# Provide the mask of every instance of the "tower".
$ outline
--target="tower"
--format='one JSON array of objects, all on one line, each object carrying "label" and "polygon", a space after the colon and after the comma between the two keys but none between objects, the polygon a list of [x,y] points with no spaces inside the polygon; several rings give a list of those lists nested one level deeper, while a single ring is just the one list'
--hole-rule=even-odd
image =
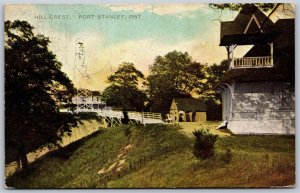
[{"label": "tower", "polygon": [[84,40],[79,38],[78,38],[76,39],[75,40],[75,58],[73,70],[74,74],[73,75],[73,81],[77,88],[76,91],[76,97],[74,97],[73,101],[76,105],[76,110],[77,112],[82,111],[80,112],[85,111],[88,109],[93,109],[92,98],[92,94],[90,90],[83,88],[81,82],[86,82],[84,81],[90,80],[90,78],[87,72],[87,65],[85,62],[85,57]]}]

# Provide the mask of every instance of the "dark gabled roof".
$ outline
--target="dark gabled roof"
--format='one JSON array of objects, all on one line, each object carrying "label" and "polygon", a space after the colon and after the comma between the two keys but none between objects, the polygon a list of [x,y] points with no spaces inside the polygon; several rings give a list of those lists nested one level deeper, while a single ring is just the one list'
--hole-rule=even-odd
[{"label": "dark gabled roof", "polygon": [[206,111],[206,107],[204,101],[200,99],[186,98],[174,98],[174,100],[177,106],[178,111],[191,111],[204,112]]},{"label": "dark gabled roof", "polygon": [[[253,32],[258,29],[254,27],[249,31],[248,29],[247,34],[242,34],[246,28],[253,14],[254,14],[261,26],[265,19],[266,20],[262,28],[263,32],[262,34],[274,34],[274,52],[273,57],[274,67],[270,68],[238,68],[230,69],[223,77],[220,82],[245,82],[282,81],[295,82],[295,19],[279,19],[275,24],[270,20],[258,9],[254,7],[252,10],[247,8],[247,6],[255,6],[250,4],[246,4],[237,16],[234,21],[221,23],[221,43],[222,45],[222,40],[228,43],[227,39],[234,35],[238,38],[229,40],[231,41],[235,41],[239,40],[241,44],[244,43],[242,37],[246,37],[249,36],[252,40],[252,36],[259,34]],[[266,56],[270,55],[270,46],[267,44],[262,44],[271,40],[261,41],[261,44],[255,44],[243,57],[249,57]],[[248,9],[248,13],[244,11]],[[257,35],[260,36],[263,38],[263,35]]]},{"label": "dark gabled roof", "polygon": [[225,22],[221,22],[220,27],[221,31],[220,29],[220,44],[222,44],[223,38],[229,35],[238,34],[243,34],[243,33],[245,26],[239,24],[235,24],[235,22],[233,21],[223,21]]},{"label": "dark gabled roof", "polygon": [[[267,81],[283,81],[294,82],[295,78],[295,40],[294,19],[280,19],[274,24],[281,33],[279,37],[274,41],[274,68],[252,68],[236,69],[232,69],[227,72],[226,73],[221,80],[221,82],[244,82]],[[263,56],[267,55],[269,51],[269,45],[254,45],[245,55],[244,57]]]},{"label": "dark gabled roof", "polygon": [[[270,42],[279,35],[275,27],[274,29],[274,24],[271,20],[267,18],[265,14],[253,4],[245,4],[242,9],[233,21],[221,22],[220,46],[227,46],[233,44],[244,45],[248,45],[258,43]],[[259,25],[263,28],[259,29],[254,18],[252,20],[252,16],[255,16]],[[246,34],[243,32],[247,29]],[[248,30],[247,27],[248,25]]]},{"label": "dark gabled roof", "polygon": [[101,96],[100,92],[98,91],[91,91],[92,96]]}]

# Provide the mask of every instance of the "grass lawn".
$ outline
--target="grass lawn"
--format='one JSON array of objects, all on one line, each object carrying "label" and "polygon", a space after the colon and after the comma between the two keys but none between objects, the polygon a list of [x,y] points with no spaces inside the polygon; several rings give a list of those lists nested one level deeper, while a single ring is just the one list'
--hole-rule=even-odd
[{"label": "grass lawn", "polygon": [[[159,187],[163,188],[180,187],[184,188],[227,187],[256,187],[293,186],[295,182],[295,136],[266,136],[242,135],[232,136],[227,133],[221,133],[216,143],[215,157],[205,160],[198,160],[192,155],[194,139],[191,133],[193,129],[186,125],[181,127],[169,125],[133,125],[109,128],[90,137],[48,154],[32,164],[29,170],[18,173],[6,179],[6,186],[20,188],[155,188]],[[231,149],[233,157],[229,164],[225,163],[225,148]],[[212,125],[218,125],[218,123],[209,123],[201,127],[215,132]],[[131,146],[130,149],[123,148]],[[106,171],[102,173],[98,171]]]},{"label": "grass lawn", "polygon": [[230,132],[224,132],[224,130],[217,130],[218,126],[222,123],[221,122],[215,121],[211,121],[202,123],[194,122],[183,122],[177,123],[178,125],[181,129],[180,131],[186,134],[190,137],[194,137],[193,136],[192,132],[198,129],[203,129],[208,130],[212,133],[219,136],[229,136],[231,135]]}]

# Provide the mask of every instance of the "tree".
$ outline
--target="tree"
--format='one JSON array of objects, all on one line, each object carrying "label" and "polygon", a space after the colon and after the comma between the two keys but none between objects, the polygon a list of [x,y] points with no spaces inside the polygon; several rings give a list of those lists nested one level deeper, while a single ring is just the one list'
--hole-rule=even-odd
[{"label": "tree", "polygon": [[[214,89],[213,88],[219,83],[221,79],[227,71],[229,68],[229,64],[228,60],[223,60],[219,65],[215,64],[212,65],[207,68],[207,73],[208,73],[206,85],[209,88],[206,90],[214,91]],[[216,92],[212,93],[214,94]]]},{"label": "tree", "polygon": [[[209,4],[209,6],[214,9],[224,10],[226,9],[234,11],[238,11],[243,7],[246,9],[243,11],[252,11],[252,9],[256,9],[258,8],[266,12],[270,10],[271,10],[267,17],[262,23],[260,27],[260,29],[264,26],[265,22],[269,19],[272,14],[276,12],[276,11],[282,3],[254,3],[250,4],[236,3],[230,3],[216,4],[213,3]],[[245,5],[255,5],[253,6],[249,6],[245,7]]]},{"label": "tree", "polygon": [[166,54],[165,56],[157,56],[154,62],[150,67],[150,74],[147,79],[148,81],[148,90],[150,101],[150,105],[153,111],[168,113],[172,99],[178,97],[190,97],[192,92],[202,93],[205,86],[204,82],[202,81],[205,76],[204,66],[197,62],[193,61],[192,57],[186,52],[184,53],[175,50]]},{"label": "tree", "polygon": [[229,68],[229,64],[228,60],[224,60],[219,64],[221,65],[214,64],[208,67],[207,70],[207,80],[205,85],[206,85],[205,102],[207,109],[207,120],[222,120],[222,110],[221,99],[221,95],[215,91],[215,88],[219,83],[221,79]]},{"label": "tree", "polygon": [[122,63],[114,74],[110,75],[107,82],[111,84],[103,91],[102,96],[108,105],[111,105],[119,108],[123,108],[124,111],[128,110],[132,110],[141,111],[144,109],[147,98],[145,93],[138,88],[139,82],[144,80],[144,75],[140,71],[135,68],[133,63]]},{"label": "tree", "polygon": [[[242,8],[245,4],[243,3],[224,3],[218,4],[210,3],[209,5],[211,8],[223,10],[228,9],[228,10],[237,11]],[[254,3],[255,7],[256,6],[264,11],[266,11],[274,9],[277,5],[273,3]]]},{"label": "tree", "polygon": [[74,91],[73,85],[67,76],[61,70],[62,64],[56,60],[56,56],[52,52],[48,50],[49,39],[41,35],[34,35],[33,28],[28,22],[17,20],[13,22],[9,21],[5,21],[5,115],[5,149],[7,157],[14,155],[18,163],[22,163],[22,168],[27,168],[27,160],[26,153],[45,145],[53,146],[58,145],[64,134],[71,132],[70,128],[76,125],[76,118],[72,115],[59,112],[59,108],[68,108]]}]

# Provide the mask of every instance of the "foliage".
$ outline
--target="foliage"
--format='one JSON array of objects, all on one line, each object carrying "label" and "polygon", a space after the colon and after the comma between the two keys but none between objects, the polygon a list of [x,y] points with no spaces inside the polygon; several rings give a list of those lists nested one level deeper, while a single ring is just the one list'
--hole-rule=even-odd
[{"label": "foliage", "polygon": [[206,120],[209,121],[218,121],[222,120],[222,111],[221,94],[219,93],[215,93],[214,95],[210,95],[210,96],[204,99],[206,107]]},{"label": "foliage", "polygon": [[[17,188],[62,188],[101,188],[106,187],[107,182],[118,178],[127,173],[108,173],[104,175],[98,175],[97,171],[104,167],[109,166],[115,162],[121,149],[130,143],[133,147],[126,157],[126,164],[123,168],[124,172],[132,172],[144,166],[148,161],[162,158],[176,152],[180,152],[190,148],[191,140],[186,136],[178,131],[178,128],[162,125],[148,125],[144,126],[140,125],[125,125],[121,127],[113,127],[106,131],[97,134],[89,140],[82,143],[78,140],[77,144],[82,144],[82,147],[75,146],[75,148],[72,148],[73,144],[70,144],[71,148],[65,147],[47,155],[43,159],[32,164],[31,173],[21,172],[16,174],[6,180],[6,185]],[[70,152],[64,152],[68,149]]]},{"label": "foliage", "polygon": [[175,50],[168,53],[164,56],[156,56],[154,63],[150,67],[150,74],[147,78],[148,82],[148,90],[150,105],[153,111],[165,113],[169,112],[170,105],[173,98],[186,97],[190,97],[191,91],[198,92],[202,92],[204,87],[202,80],[205,76],[204,71],[204,66],[197,62],[193,61],[192,57],[186,52],[184,53]]},{"label": "foliage", "polygon": [[17,161],[21,160],[24,168],[27,166],[27,162],[26,153],[39,147],[46,144],[53,145],[57,145],[64,133],[71,133],[70,128],[76,125],[76,119],[70,114],[58,112],[60,108],[68,108],[74,91],[73,85],[65,73],[61,71],[62,64],[57,60],[55,55],[48,49],[49,39],[41,35],[34,35],[33,28],[28,22],[17,20],[13,22],[9,21],[5,21],[5,121],[5,150],[7,154],[14,154]]},{"label": "foliage", "polygon": [[206,131],[202,129],[203,130],[195,130],[193,133],[193,134],[196,138],[195,142],[194,147],[193,153],[196,158],[201,159],[206,159],[212,157],[214,154],[214,145],[217,139],[217,135],[215,135],[211,134],[208,130]]},{"label": "foliage", "polygon": [[207,86],[209,90],[213,90],[217,85],[220,81],[229,68],[229,61],[227,60],[223,60],[219,65],[215,64],[212,65],[207,68],[208,77],[207,78],[206,86]]},{"label": "foliage", "polygon": [[207,114],[207,120],[222,120],[222,109],[221,98],[221,94],[215,91],[215,87],[219,84],[221,79],[229,68],[229,64],[228,60],[223,60],[219,65],[215,64],[212,65],[207,67],[207,74],[206,78],[207,80],[205,86],[206,86],[205,101],[205,102],[207,109],[206,116]]},{"label": "foliage", "polygon": [[139,111],[143,110],[147,98],[145,93],[138,89],[139,81],[143,81],[144,75],[140,71],[136,69],[132,63],[122,63],[116,72],[108,77],[108,81],[111,85],[106,88],[102,94],[103,99],[105,100],[107,104],[120,108],[120,109],[125,108],[128,110],[135,110]]},{"label": "foliage", "polygon": [[[243,3],[224,3],[218,4],[210,3],[209,5],[211,8],[223,10],[228,9],[228,10],[237,11],[241,9],[245,4]],[[254,5],[255,5],[264,11],[272,10],[276,5],[277,4],[271,3],[254,3]]]},{"label": "foliage", "polygon": [[[282,3],[253,3],[249,4],[237,3],[230,3],[216,4],[212,3],[208,5],[213,9],[226,10],[237,11],[242,10],[243,13],[247,14],[252,13],[258,9],[262,10],[262,11],[266,12],[271,11],[268,14],[267,18],[270,18],[271,15],[275,13],[275,12]],[[261,29],[262,28],[267,20],[266,18],[262,23],[261,25]]]},{"label": "foliage", "polygon": [[220,94],[215,91],[215,88],[229,67],[229,63],[228,60],[223,60],[220,65],[214,64],[210,66],[205,66],[192,60],[191,56],[185,53],[174,51],[162,56],[156,57],[154,64],[150,68],[150,74],[147,79],[148,81],[148,86],[149,102],[153,111],[168,113],[171,103],[173,98],[185,98],[191,97],[191,93],[197,94],[205,101],[207,108],[207,120],[221,120],[221,110],[222,110]]}]

